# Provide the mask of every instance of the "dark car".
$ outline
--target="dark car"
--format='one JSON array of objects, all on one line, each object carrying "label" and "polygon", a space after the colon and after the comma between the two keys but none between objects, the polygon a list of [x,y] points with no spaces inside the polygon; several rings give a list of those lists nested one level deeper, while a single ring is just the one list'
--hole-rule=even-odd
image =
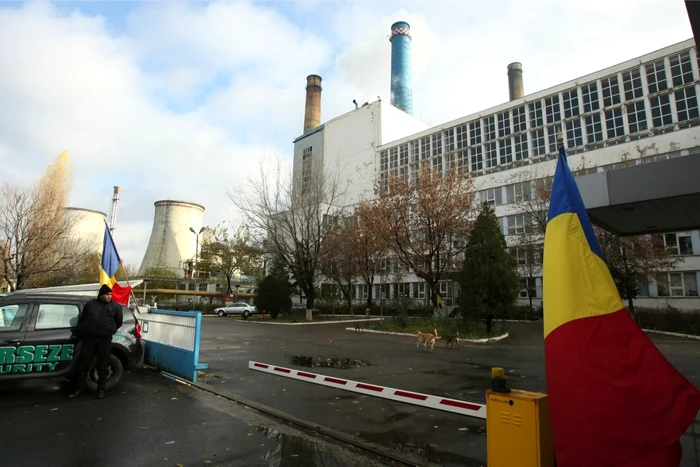
[{"label": "dark car", "polygon": [[[20,379],[64,377],[70,380],[74,377],[77,369],[75,364],[80,348],[73,336],[73,331],[85,303],[94,298],[94,295],[22,294],[17,293],[0,298],[0,381]],[[109,376],[105,390],[110,390],[118,384],[126,370],[140,364],[143,358],[144,348],[141,338],[141,326],[133,311],[122,305],[123,325],[112,338]],[[86,381],[86,390],[97,391],[97,374],[94,360]]]}]

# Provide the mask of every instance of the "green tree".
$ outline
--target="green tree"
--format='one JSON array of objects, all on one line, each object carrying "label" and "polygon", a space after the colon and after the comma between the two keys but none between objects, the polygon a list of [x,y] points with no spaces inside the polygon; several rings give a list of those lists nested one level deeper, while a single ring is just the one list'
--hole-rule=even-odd
[{"label": "green tree", "polygon": [[256,308],[260,311],[265,310],[270,313],[273,319],[276,319],[280,312],[290,309],[292,304],[291,295],[292,287],[288,279],[289,275],[279,260],[273,260],[272,267],[269,275],[265,276],[258,285],[255,301]]},{"label": "green tree", "polygon": [[465,251],[465,258],[459,278],[460,290],[460,306],[463,317],[483,320],[487,328],[487,332],[491,332],[493,320],[497,313],[513,303],[519,292],[519,276],[517,270],[517,262],[507,250],[507,246],[493,209],[485,202],[473,226]]},{"label": "green tree", "polygon": [[257,276],[260,272],[262,260],[262,251],[254,246],[247,228],[241,227],[233,233],[228,228],[216,228],[210,240],[204,242],[201,247],[199,260],[197,266],[199,272],[208,272],[213,276],[225,276],[227,283],[226,295],[233,293],[232,282],[233,277],[236,273],[253,276]]}]

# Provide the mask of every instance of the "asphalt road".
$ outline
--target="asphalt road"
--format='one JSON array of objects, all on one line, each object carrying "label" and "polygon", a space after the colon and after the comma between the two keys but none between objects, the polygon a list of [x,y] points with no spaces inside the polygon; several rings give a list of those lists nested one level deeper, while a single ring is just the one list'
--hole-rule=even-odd
[{"label": "asphalt road", "polygon": [[[251,360],[303,370],[294,357],[343,358],[362,361],[359,365],[344,369],[330,368],[312,368],[312,372],[433,395],[484,403],[484,392],[490,383],[490,369],[495,366],[505,367],[509,388],[545,392],[544,356],[541,324],[525,323],[508,323],[511,337],[497,344],[462,344],[459,349],[446,349],[439,340],[433,353],[415,347],[415,338],[346,331],[347,325],[286,326],[254,323],[233,318],[204,317],[200,361],[210,364],[201,380],[222,393],[235,397],[239,395],[309,421],[353,435],[360,439],[380,444],[422,462],[429,461],[446,466],[484,466],[486,462],[485,423],[480,420],[297,381],[249,370],[247,363]],[[654,341],[680,371],[696,384],[700,386],[700,341],[653,334]],[[691,436],[683,437],[684,455],[683,467],[696,466]]]},{"label": "asphalt road", "polygon": [[27,466],[58,467],[246,466],[293,467],[322,466],[339,467],[353,465],[371,467],[381,465],[354,452],[274,421],[253,411],[208,393],[182,385],[155,372],[141,369],[127,374],[121,384],[103,400],[96,400],[90,395],[68,401],[59,381],[50,380],[0,384],[0,444],[2,451],[0,464],[4,467]]}]

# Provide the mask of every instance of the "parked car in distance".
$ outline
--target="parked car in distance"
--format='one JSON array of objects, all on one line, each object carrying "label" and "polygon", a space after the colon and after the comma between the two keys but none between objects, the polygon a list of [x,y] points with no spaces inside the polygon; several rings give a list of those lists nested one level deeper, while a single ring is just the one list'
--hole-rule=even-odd
[{"label": "parked car in distance", "polygon": [[219,307],[214,310],[217,315],[222,317],[230,315],[240,315],[248,317],[259,312],[257,310],[255,307],[244,302],[236,302],[234,303],[228,304],[223,307]]},{"label": "parked car in distance", "polygon": [[[94,295],[77,295],[30,293],[16,293],[0,298],[0,381],[10,380],[61,377],[73,379],[77,370],[76,359],[80,351],[72,332],[76,325],[85,303],[94,298]],[[118,384],[126,370],[141,363],[144,353],[144,346],[141,339],[141,326],[135,314],[128,308],[122,306],[123,318],[123,325],[112,338],[108,380],[106,384],[106,390],[110,390]],[[86,380],[86,389],[93,392],[97,390],[97,373],[94,358]]]}]

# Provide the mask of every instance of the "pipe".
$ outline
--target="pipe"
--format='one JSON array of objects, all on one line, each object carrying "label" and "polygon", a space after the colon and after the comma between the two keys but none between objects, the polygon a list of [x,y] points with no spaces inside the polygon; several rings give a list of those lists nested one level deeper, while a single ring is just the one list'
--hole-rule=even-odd
[{"label": "pipe", "polygon": [[391,104],[413,116],[412,84],[411,67],[411,42],[410,25],[406,22],[401,21],[394,23],[391,27],[391,36],[390,41],[392,45],[391,58]]}]

